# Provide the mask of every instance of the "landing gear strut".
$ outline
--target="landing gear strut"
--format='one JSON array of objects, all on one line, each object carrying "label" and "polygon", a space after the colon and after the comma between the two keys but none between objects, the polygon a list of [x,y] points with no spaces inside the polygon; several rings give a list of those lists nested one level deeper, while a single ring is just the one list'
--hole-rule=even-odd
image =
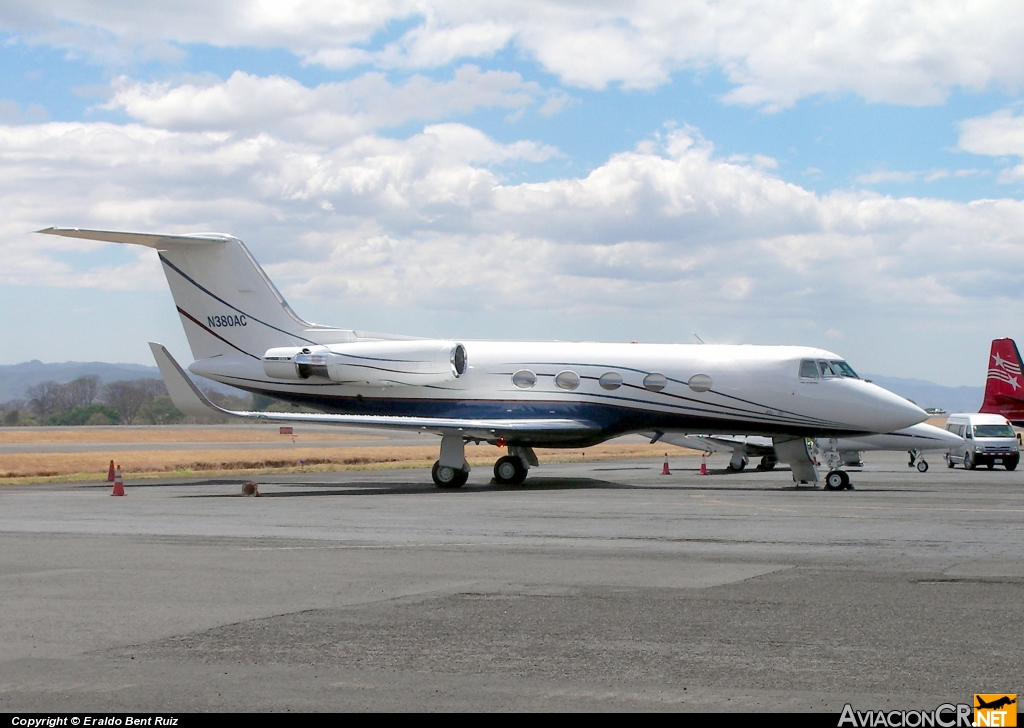
[{"label": "landing gear strut", "polygon": [[470,468],[465,459],[465,443],[461,434],[451,433],[443,435],[441,444],[439,460],[434,463],[432,470],[432,478],[437,488],[452,489],[460,488],[467,482]]}]

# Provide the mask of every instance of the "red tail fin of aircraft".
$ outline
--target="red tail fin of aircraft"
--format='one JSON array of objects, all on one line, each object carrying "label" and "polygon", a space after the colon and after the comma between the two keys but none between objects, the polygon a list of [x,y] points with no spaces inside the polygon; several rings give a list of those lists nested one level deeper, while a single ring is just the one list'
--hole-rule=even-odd
[{"label": "red tail fin of aircraft", "polygon": [[1020,354],[1014,341],[1009,338],[992,340],[989,361],[984,400],[980,412],[1002,415],[1015,424],[1024,422],[1024,378]]}]

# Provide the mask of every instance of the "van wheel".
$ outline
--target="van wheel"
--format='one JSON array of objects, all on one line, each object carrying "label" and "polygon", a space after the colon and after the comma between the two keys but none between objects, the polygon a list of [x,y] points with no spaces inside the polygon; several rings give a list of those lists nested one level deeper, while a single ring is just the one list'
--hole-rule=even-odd
[{"label": "van wheel", "polygon": [[953,469],[955,466],[955,464],[949,456],[947,453],[944,457],[948,468]]},{"label": "van wheel", "polygon": [[964,456],[963,461],[964,468],[968,470],[973,470],[976,468],[976,464],[974,461],[971,453],[967,452]]},{"label": "van wheel", "polygon": [[1008,471],[1012,471],[1016,469],[1019,462],[1019,458],[1020,457],[1016,458],[1004,460],[1004,468]]}]

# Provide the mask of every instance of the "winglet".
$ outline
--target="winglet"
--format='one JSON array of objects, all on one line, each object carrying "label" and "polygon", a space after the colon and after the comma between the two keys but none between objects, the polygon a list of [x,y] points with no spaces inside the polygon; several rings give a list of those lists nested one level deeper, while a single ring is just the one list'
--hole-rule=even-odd
[{"label": "winglet", "polygon": [[211,402],[195,384],[162,344],[150,342],[149,345],[171,399],[175,407],[185,414],[198,415],[206,415],[211,410],[224,414],[232,415],[236,413],[220,407]]}]

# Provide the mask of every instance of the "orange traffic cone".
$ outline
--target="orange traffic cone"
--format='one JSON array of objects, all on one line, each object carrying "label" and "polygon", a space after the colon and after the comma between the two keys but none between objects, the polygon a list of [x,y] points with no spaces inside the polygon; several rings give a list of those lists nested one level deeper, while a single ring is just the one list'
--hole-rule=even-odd
[{"label": "orange traffic cone", "polygon": [[111,460],[109,465],[107,478],[107,482],[113,482],[115,479],[115,467],[114,462],[115,461]]},{"label": "orange traffic cone", "polygon": [[706,475],[708,474],[706,462],[705,455],[702,454],[702,458],[700,468],[700,475]]},{"label": "orange traffic cone", "polygon": [[665,455],[665,459],[663,464],[662,475],[671,475],[669,467],[667,452]]},{"label": "orange traffic cone", "polygon": [[125,496],[120,466],[115,467],[114,483],[111,495],[114,496]]}]

